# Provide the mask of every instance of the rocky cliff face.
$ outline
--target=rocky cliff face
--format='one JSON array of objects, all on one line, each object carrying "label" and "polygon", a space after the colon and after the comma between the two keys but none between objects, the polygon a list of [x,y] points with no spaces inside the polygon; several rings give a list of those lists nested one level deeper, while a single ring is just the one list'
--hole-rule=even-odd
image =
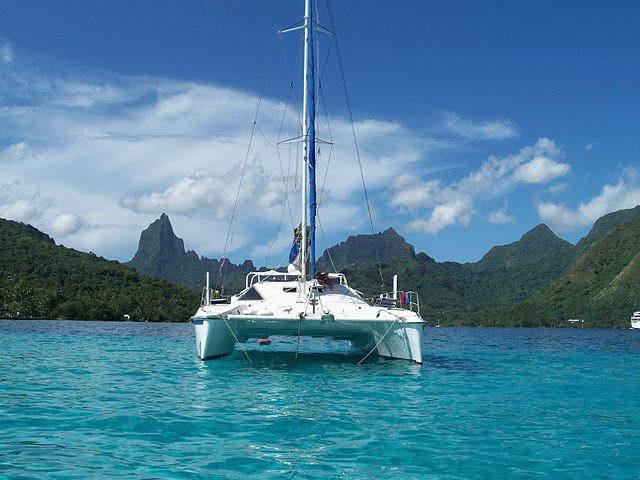
[{"label": "rocky cliff face", "polygon": [[180,259],[185,256],[184,241],[177,237],[174,232],[168,216],[164,212],[160,218],[153,222],[141,233],[137,251],[130,263],[135,267],[143,268],[152,263],[161,260],[163,264]]},{"label": "rocky cliff face", "polygon": [[415,258],[414,247],[408,243],[393,228],[389,228],[383,232],[377,234],[349,236],[347,240],[327,249],[317,262],[317,270],[322,271],[334,270],[331,259],[335,265],[335,269],[341,270],[359,265],[375,263],[380,261],[387,262],[402,258],[410,259]]},{"label": "rocky cliff face", "polygon": [[[129,264],[142,273],[151,275],[186,286],[199,292],[204,284],[205,273],[210,271],[212,287],[217,285],[220,274],[221,260],[201,257],[194,251],[185,251],[184,241],[175,234],[168,216],[164,212],[158,219],[153,222],[141,233],[137,252]],[[240,265],[235,265],[230,262],[225,263],[223,270],[225,291],[233,293],[244,286],[244,278],[248,272],[256,270],[252,262],[248,260]]]},{"label": "rocky cliff face", "polygon": [[[326,250],[318,260],[317,271],[329,271],[337,270],[346,273],[351,285],[370,296],[389,289],[392,276],[399,273],[401,289],[419,291],[423,316],[428,319],[449,320],[455,324],[499,324],[510,325],[517,321],[515,315],[525,311],[540,324],[549,324],[552,318],[535,314],[537,308],[560,315],[579,309],[581,295],[592,290],[599,300],[595,303],[583,299],[585,305],[590,304],[584,315],[591,315],[627,311],[631,299],[624,292],[637,289],[633,279],[637,277],[639,256],[633,239],[638,227],[632,220],[640,217],[640,207],[612,213],[596,221],[590,233],[575,246],[556,236],[545,224],[540,224],[511,244],[493,247],[480,261],[473,263],[437,262],[425,253],[418,253],[392,228],[376,234],[351,236],[345,241]],[[201,258],[193,251],[185,251],[183,241],[175,235],[167,216],[163,214],[141,234],[138,252],[130,263],[140,271],[187,286],[200,291],[206,270],[216,279],[220,268],[220,260]],[[228,264],[225,285],[229,294],[243,287],[246,273],[256,269],[250,260],[240,265]],[[595,263],[599,264],[591,277],[607,278],[608,286],[591,284],[577,281],[576,273]],[[548,290],[540,291],[550,285],[573,299],[565,307],[559,308],[563,301]],[[574,291],[559,281],[560,277],[579,287]],[[496,307],[514,318],[499,317]],[[509,310],[518,304],[516,311]],[[542,293],[532,297],[537,290]]]}]

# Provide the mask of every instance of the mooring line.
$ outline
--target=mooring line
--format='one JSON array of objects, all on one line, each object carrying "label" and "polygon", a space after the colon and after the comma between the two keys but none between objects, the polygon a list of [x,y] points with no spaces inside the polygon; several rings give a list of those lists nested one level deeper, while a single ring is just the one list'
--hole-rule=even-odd
[{"label": "mooring line", "polygon": [[[237,343],[241,343],[233,330],[228,323],[226,319],[223,318],[222,320],[223,320],[228,328],[232,334]],[[243,352],[250,363],[253,364],[253,362],[252,360],[248,354],[243,348],[242,350]]]},{"label": "mooring line", "polygon": [[364,362],[377,348],[384,339],[391,329],[398,321],[400,317],[396,317],[396,318],[392,324],[390,325],[385,333],[371,350],[355,365],[360,366],[362,362]]}]

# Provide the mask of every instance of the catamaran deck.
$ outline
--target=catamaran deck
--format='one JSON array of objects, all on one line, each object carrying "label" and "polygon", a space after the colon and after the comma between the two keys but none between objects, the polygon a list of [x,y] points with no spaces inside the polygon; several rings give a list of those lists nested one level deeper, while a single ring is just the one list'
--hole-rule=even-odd
[{"label": "catamaran deck", "polygon": [[355,348],[375,351],[383,357],[406,359],[421,363],[422,329],[425,323],[416,310],[418,305],[416,293],[414,303],[407,303],[405,308],[396,305],[398,301],[390,296],[381,297],[373,305],[366,302],[358,292],[348,286],[343,274],[332,274],[328,276],[329,284],[321,284],[317,280],[302,282],[297,280],[298,276],[273,272],[256,272],[248,275],[246,287],[239,295],[223,300],[205,300],[203,305],[192,318],[195,327],[198,356],[202,359],[216,358],[230,354],[237,342],[243,343],[252,338],[266,338],[272,335],[305,336],[319,337],[350,341]]}]

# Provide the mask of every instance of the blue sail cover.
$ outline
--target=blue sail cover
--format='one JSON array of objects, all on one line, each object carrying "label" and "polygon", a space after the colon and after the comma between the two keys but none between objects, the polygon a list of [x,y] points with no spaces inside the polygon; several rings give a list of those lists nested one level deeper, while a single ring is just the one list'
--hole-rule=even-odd
[{"label": "blue sail cover", "polygon": [[294,238],[294,240],[289,255],[289,263],[291,264],[295,264],[298,256],[299,254],[299,249],[298,244]]},{"label": "blue sail cover", "polygon": [[316,270],[315,240],[316,226],[316,211],[317,207],[316,198],[316,183],[315,132],[315,77],[314,42],[313,37],[314,29],[313,8],[308,9],[309,20],[307,40],[308,55],[307,62],[307,76],[305,80],[307,83],[307,133],[307,156],[309,179],[309,192],[308,196],[309,204],[309,273],[311,279],[315,278]]}]

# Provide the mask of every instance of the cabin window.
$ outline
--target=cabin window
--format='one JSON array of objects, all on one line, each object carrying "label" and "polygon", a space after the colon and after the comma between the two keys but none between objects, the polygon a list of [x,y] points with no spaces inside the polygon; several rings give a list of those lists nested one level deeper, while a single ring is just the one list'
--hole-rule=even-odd
[{"label": "cabin window", "polygon": [[297,293],[297,287],[283,287],[283,292],[290,293]]},{"label": "cabin window", "polygon": [[253,286],[242,295],[237,299],[240,300],[263,300],[263,298]]}]

